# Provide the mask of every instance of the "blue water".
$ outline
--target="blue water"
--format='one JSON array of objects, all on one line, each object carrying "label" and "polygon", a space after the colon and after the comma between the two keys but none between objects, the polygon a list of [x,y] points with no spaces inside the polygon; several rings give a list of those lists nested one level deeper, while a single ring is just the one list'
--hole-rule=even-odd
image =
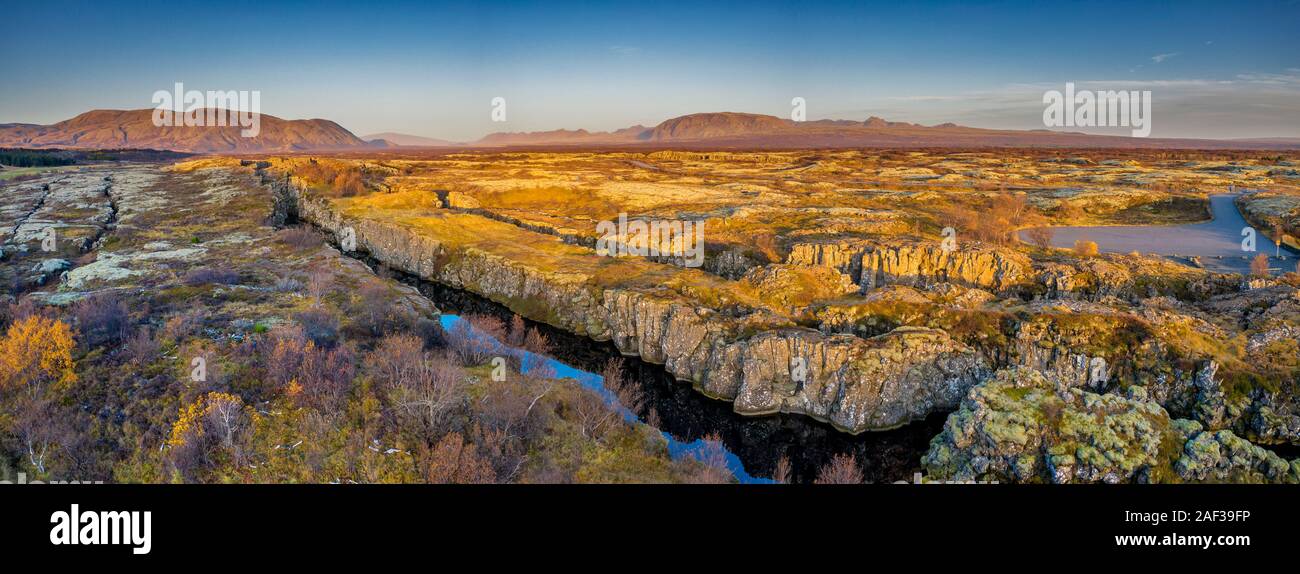
[{"label": "blue water", "polygon": [[[553,373],[555,378],[572,380],[600,394],[603,398],[620,411],[624,419],[632,423],[648,424],[620,403],[615,393],[604,386],[603,376],[579,369],[550,357],[537,355],[528,351],[508,346],[474,328],[457,314],[441,314],[442,329],[450,331],[454,327],[461,324],[470,329],[472,333],[507,353],[520,358],[524,374],[540,367]],[[675,459],[689,457],[701,460],[711,446],[708,441],[700,439],[690,442],[682,442],[661,429],[656,429],[667,441],[669,454]],[[740,458],[720,444],[712,445],[721,450],[725,458],[727,468],[740,483],[772,483],[771,479],[755,477],[746,472]]]},{"label": "blue water", "polygon": [[[1242,251],[1243,229],[1249,226],[1233,201],[1239,194],[1212,194],[1209,198],[1213,220],[1206,222],[1186,225],[1150,226],[1055,227],[1052,246],[1071,249],[1077,241],[1095,241],[1102,252],[1127,253],[1135,251],[1170,256],[1199,257],[1203,266],[1210,271],[1240,273],[1248,272],[1251,258],[1260,253],[1268,255],[1274,272],[1294,270],[1297,255],[1284,247],[1280,251],[1283,261],[1273,257],[1278,252],[1276,245],[1264,235],[1262,229],[1256,229],[1256,252]],[[1028,241],[1027,230],[1020,232],[1021,241]]]}]

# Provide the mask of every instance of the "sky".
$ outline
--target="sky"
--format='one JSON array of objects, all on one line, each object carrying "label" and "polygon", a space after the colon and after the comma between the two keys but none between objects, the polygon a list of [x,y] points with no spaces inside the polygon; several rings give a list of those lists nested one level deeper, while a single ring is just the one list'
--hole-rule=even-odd
[{"label": "sky", "polygon": [[[697,112],[734,111],[790,116],[792,97],[805,98],[808,119],[884,119],[931,124],[950,122],[988,128],[1043,129],[1043,91],[1062,90],[1068,81],[1080,89],[1151,90],[1153,137],[1300,137],[1300,0],[1139,2],[928,1],[782,2],[579,2],[556,0],[537,2],[242,2],[81,2],[0,0],[0,122],[54,123],[91,109],[151,109],[153,93],[182,82],[187,90],[259,90],[262,112],[288,119],[326,118],[360,135],[389,131],[468,142],[491,132],[567,129],[611,130]],[[505,98],[506,122],[492,122],[492,99]],[[1099,133],[1130,133],[1127,129],[1069,129]]]}]

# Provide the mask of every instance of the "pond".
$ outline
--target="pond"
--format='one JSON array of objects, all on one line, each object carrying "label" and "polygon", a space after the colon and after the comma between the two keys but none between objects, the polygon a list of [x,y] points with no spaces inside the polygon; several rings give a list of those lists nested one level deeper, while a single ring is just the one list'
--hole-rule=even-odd
[{"label": "pond", "polygon": [[[1255,252],[1243,251],[1243,229],[1250,227],[1235,205],[1239,192],[1209,195],[1212,220],[1196,224],[1157,226],[1107,226],[1055,227],[1051,243],[1053,247],[1070,249],[1079,241],[1095,241],[1102,252],[1129,253],[1134,251],[1171,257],[1186,263],[1194,256],[1206,270],[1225,273],[1248,273],[1251,259],[1260,253],[1269,255],[1272,272],[1279,273],[1294,270],[1297,262],[1297,254],[1286,248],[1280,249],[1259,230],[1255,230]],[[1020,240],[1028,242],[1029,230],[1021,230],[1019,234]]]}]

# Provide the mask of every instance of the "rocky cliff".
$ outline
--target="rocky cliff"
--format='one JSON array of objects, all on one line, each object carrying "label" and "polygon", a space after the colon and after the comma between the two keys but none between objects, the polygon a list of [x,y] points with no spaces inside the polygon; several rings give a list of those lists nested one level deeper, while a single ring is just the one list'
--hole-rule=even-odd
[{"label": "rocky cliff", "polygon": [[902,285],[922,287],[943,282],[1002,291],[1030,280],[1031,264],[1027,257],[1013,251],[980,246],[945,251],[939,243],[876,242],[868,240],[847,239],[799,243],[792,246],[787,262],[791,264],[832,267],[849,275],[865,291],[887,285]]},{"label": "rocky cliff", "polygon": [[980,354],[938,330],[903,328],[870,340],[848,335],[830,335],[790,325],[762,310],[718,311],[667,289],[601,288],[585,273],[546,271],[478,249],[457,247],[393,221],[343,216],[326,200],[311,195],[292,179],[266,178],[284,207],[339,238],[354,235],[357,249],[398,270],[487,297],[520,314],[598,340],[611,340],[621,352],[663,365],[669,373],[711,396],[733,402],[736,411],[747,416],[780,412],[810,415],[852,433],[896,427],[935,412],[954,408],[968,389],[991,371]]}]

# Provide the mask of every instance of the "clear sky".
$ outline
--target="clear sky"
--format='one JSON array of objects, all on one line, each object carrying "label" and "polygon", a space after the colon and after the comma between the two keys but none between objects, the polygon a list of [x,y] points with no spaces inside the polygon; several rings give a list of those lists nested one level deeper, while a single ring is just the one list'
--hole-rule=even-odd
[{"label": "clear sky", "polygon": [[[183,82],[188,90],[260,90],[262,112],[290,119],[332,118],[359,135],[390,131],[467,141],[491,132],[578,128],[609,130],[695,112],[740,111],[789,116],[791,97],[805,97],[809,119],[864,119],[870,115],[929,124],[951,121],[979,127],[1042,128],[1042,92],[1074,81],[1082,88],[1152,90],[1155,137],[1300,137],[1300,0],[1139,2],[893,1],[883,2],[653,2],[365,2],[81,2],[5,0],[0,19],[0,122],[52,123],[94,108],[150,108],[152,92]],[[490,121],[491,99],[506,97],[508,122]]]}]

